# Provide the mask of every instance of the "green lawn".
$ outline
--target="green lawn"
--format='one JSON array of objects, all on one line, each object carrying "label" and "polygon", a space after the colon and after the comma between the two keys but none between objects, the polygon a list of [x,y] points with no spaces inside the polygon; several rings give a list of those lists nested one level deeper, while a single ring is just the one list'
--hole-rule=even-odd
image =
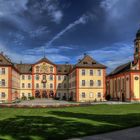
[{"label": "green lawn", "polygon": [[40,108],[34,109],[27,109],[5,108],[1,108],[0,111],[0,139],[5,139],[16,140],[23,139],[27,140],[29,139],[36,140],[34,139],[40,140],[44,140],[48,139],[51,140],[60,139],[60,140],[68,138],[85,136],[86,135],[90,135],[121,129],[140,125],[140,104],[130,104],[128,105],[96,105],[84,107],[74,107],[62,108],[38,109]]}]

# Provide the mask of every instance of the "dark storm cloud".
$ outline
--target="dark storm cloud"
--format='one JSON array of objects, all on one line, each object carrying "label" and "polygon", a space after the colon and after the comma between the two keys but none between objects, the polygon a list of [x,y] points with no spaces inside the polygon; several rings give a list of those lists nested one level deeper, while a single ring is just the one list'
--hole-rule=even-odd
[{"label": "dark storm cloud", "polygon": [[[43,47],[47,48],[46,49],[46,55],[52,60],[56,62],[56,55],[57,57],[57,62],[61,62],[68,61],[73,62],[80,58],[82,53],[86,52],[90,54],[98,60],[106,64],[111,69],[120,63],[128,61],[132,59],[131,55],[132,55],[133,48],[132,46],[136,31],[140,23],[140,5],[139,0],[72,0],[38,0],[40,1],[32,0],[0,0],[0,46],[1,50],[3,50],[15,60],[15,56],[19,62],[24,56],[24,62],[33,62],[37,59],[41,57],[43,53]],[[125,57],[120,57],[122,61],[121,62],[118,55],[124,51],[123,47],[127,50],[125,54],[122,55]],[[112,56],[109,57],[109,55],[112,51],[118,58],[114,60]],[[18,54],[21,51],[22,56]],[[118,53],[114,53],[116,50]],[[99,51],[101,55],[98,54]]]}]

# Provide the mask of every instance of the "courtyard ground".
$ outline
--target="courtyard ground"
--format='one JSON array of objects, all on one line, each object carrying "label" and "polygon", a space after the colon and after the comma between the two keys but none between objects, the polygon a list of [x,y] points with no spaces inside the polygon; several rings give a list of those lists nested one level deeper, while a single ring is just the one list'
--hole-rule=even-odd
[{"label": "courtyard ground", "polygon": [[76,102],[72,102],[61,100],[46,99],[35,99],[33,100],[26,100],[19,103],[17,104],[20,105],[27,105],[31,106],[29,105],[33,106],[36,105],[34,106],[38,105],[42,105],[40,106],[45,105],[43,106],[47,105],[49,106],[50,104],[52,106],[53,105],[55,106],[60,105],[75,104],[78,104]]},{"label": "courtyard ground", "polygon": [[140,104],[118,104],[112,105],[108,104],[101,104],[99,105],[94,105],[82,107],[76,107],[54,108],[31,108],[27,109],[23,108],[0,108],[0,139],[19,140],[23,140],[21,139],[28,140],[28,139],[35,140],[59,140],[68,139],[72,138],[98,134],[122,129],[138,126],[140,126]]},{"label": "courtyard ground", "polygon": [[101,134],[90,136],[88,136],[80,138],[73,138],[68,140],[140,140],[140,127],[135,127],[133,128],[125,129],[112,132]]}]

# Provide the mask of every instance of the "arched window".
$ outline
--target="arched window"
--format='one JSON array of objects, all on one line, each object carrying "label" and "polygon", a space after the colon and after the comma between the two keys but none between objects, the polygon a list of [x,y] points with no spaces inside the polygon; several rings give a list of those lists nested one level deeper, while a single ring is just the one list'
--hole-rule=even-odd
[{"label": "arched window", "polygon": [[50,80],[53,80],[53,75],[50,75]]},{"label": "arched window", "polygon": [[43,75],[43,80],[46,80],[46,75]]},{"label": "arched window", "polygon": [[6,96],[6,95],[3,91],[1,94],[2,99],[3,98],[7,97]]},{"label": "arched window", "polygon": [[36,66],[36,73],[39,73],[39,66]]},{"label": "arched window", "polygon": [[36,80],[39,80],[39,75],[36,75]]},{"label": "arched window", "polygon": [[93,80],[90,80],[90,86],[93,86],[94,84]]},{"label": "arched window", "polygon": [[54,88],[53,87],[53,84],[51,82],[50,84],[50,89]]},{"label": "arched window", "polygon": [[3,78],[1,82],[3,87],[4,85],[5,87],[5,80]]},{"label": "arched window", "polygon": [[101,80],[98,80],[97,83],[98,86],[101,86]]},{"label": "arched window", "polygon": [[53,67],[51,65],[50,70],[51,74],[53,71]]}]

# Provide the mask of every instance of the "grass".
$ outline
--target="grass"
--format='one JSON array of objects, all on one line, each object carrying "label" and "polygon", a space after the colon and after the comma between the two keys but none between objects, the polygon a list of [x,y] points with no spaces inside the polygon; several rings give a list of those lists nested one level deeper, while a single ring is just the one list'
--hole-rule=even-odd
[{"label": "grass", "polygon": [[132,127],[140,125],[140,104],[130,104],[126,105],[97,105],[82,107],[55,108],[51,108],[45,109],[46,108],[27,109],[5,108],[0,108],[0,139],[17,140],[48,140],[60,140],[76,137],[80,137],[88,135],[93,135],[98,133],[102,133],[117,130]]}]

